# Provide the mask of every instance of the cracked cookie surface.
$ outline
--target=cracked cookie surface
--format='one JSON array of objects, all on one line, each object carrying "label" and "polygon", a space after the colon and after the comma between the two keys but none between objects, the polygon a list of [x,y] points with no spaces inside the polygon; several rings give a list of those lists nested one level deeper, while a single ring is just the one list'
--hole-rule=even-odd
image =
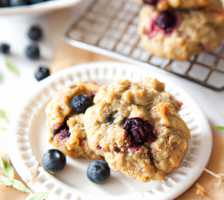
[{"label": "cracked cookie surface", "polygon": [[190,134],[189,130],[184,122],[178,114],[181,104],[173,96],[166,92],[164,84],[154,79],[147,79],[142,83],[133,83],[127,80],[121,81],[117,83],[106,86],[102,86],[99,90],[94,99],[94,106],[88,108],[84,116],[84,122],[88,140],[89,147],[98,154],[103,156],[113,170],[119,171],[140,181],[147,181],[155,179],[163,179],[165,175],[171,172],[175,169],[180,166],[182,160],[188,148],[188,143],[190,138]]},{"label": "cracked cookie surface", "polygon": [[86,140],[86,135],[83,122],[84,111],[82,107],[83,107],[83,102],[79,103],[78,101],[75,106],[79,106],[78,113],[72,106],[72,100],[76,97],[88,97],[89,100],[93,99],[93,97],[97,91],[99,86],[93,83],[79,83],[58,93],[48,104],[46,110],[48,126],[50,131],[50,135],[49,140],[52,145],[62,151],[67,155],[69,155],[75,158],[97,159],[101,159],[102,157],[97,155],[91,150],[89,149],[88,144]]}]

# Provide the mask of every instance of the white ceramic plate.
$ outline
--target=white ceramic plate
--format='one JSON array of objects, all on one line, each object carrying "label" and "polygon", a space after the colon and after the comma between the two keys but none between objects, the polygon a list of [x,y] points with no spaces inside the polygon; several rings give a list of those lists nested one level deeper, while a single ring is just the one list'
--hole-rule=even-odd
[{"label": "white ceramic plate", "polygon": [[53,1],[49,1],[26,6],[18,6],[12,7],[0,8],[0,15],[8,15],[25,14],[34,14],[43,13],[47,12],[64,8],[72,6],[76,4],[82,0],[51,0]]},{"label": "white ceramic plate", "polygon": [[[138,67],[126,64],[106,62],[104,63],[96,63],[77,66],[63,71],[42,82],[41,86],[20,111],[15,121],[12,132],[12,147],[11,158],[14,165],[19,174],[22,178],[35,192],[42,191],[46,191],[50,193],[50,199],[55,200],[74,200],[79,199],[98,200],[103,198],[107,200],[113,199],[132,200],[164,200],[173,199],[188,189],[196,180],[201,174],[207,163],[210,156],[212,145],[212,141],[211,132],[207,121],[199,108],[192,98],[187,95],[184,90],[179,88],[165,77],[159,73],[153,72],[150,68]],[[167,84],[167,90],[173,94],[178,99],[184,103],[183,107],[180,113],[190,128],[192,136],[189,150],[181,167],[167,177],[163,183],[155,182],[141,183],[117,173],[113,172],[111,177],[104,185],[96,185],[90,182],[85,175],[88,161],[68,159],[68,164],[63,172],[59,173],[55,176],[53,176],[44,171],[40,164],[41,158],[44,152],[50,148],[47,141],[47,134],[46,121],[44,109],[46,104],[53,95],[59,90],[67,86],[74,84],[78,81],[96,81],[100,83],[104,83],[126,78],[134,81],[138,81],[149,75],[153,77],[157,77]]]}]

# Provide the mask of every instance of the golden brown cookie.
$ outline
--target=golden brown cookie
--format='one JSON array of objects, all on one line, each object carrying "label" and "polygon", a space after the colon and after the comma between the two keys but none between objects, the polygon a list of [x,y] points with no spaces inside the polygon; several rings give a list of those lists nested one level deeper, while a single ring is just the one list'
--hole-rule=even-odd
[{"label": "golden brown cookie", "polygon": [[83,116],[85,111],[88,107],[92,105],[93,98],[98,89],[98,85],[91,83],[79,83],[74,86],[64,90],[58,93],[49,103],[46,110],[47,116],[48,125],[50,130],[50,143],[55,147],[60,149],[66,154],[71,156],[75,158],[100,159],[103,157],[96,155],[93,151],[89,149],[86,139],[86,135],[83,122]]},{"label": "golden brown cookie", "polygon": [[187,11],[177,11],[173,10],[160,12],[149,6],[145,6],[142,10],[140,16],[139,27],[139,31],[142,41],[143,45],[148,52],[153,55],[170,59],[183,60],[189,59],[194,55],[204,51],[211,51],[219,47],[224,37],[224,12],[216,11],[191,10]]},{"label": "golden brown cookie", "polygon": [[113,170],[121,172],[138,180],[145,181],[156,179],[163,179],[164,176],[180,166],[182,160],[187,150],[190,137],[190,132],[186,125],[178,114],[181,104],[170,94],[166,92],[164,84],[156,80],[146,79],[144,83],[133,83],[127,80],[121,81],[117,83],[102,87],[96,95],[94,99],[95,105],[89,108],[84,115],[84,122],[88,140],[89,147],[98,154],[103,156]]}]

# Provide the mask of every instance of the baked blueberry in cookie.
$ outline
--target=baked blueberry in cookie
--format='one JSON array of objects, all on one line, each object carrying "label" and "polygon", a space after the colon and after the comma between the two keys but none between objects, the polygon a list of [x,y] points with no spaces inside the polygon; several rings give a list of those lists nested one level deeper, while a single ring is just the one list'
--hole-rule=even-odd
[{"label": "baked blueberry in cookie", "polygon": [[61,150],[66,154],[71,156],[75,158],[97,159],[101,159],[102,157],[97,155],[91,150],[89,148],[86,139],[86,135],[83,122],[83,118],[85,110],[93,104],[93,98],[98,89],[98,85],[91,83],[79,83],[58,93],[48,104],[46,109],[48,125],[50,130],[50,143],[55,147]]},{"label": "baked blueberry in cookie", "polygon": [[172,95],[165,91],[165,85],[157,80],[151,79],[147,79],[141,83],[133,83],[127,80],[101,87],[94,98],[94,105],[86,110],[84,117],[84,123],[89,147],[98,154],[103,156],[112,170],[119,171],[138,180],[145,181],[156,179],[163,179],[165,175],[171,172],[180,166],[182,160],[188,148],[188,144],[190,137],[190,133],[185,123],[181,118],[178,113],[182,104],[175,99]]},{"label": "baked blueberry in cookie", "polygon": [[61,140],[61,141],[65,139],[70,137],[71,134],[68,126],[66,123],[66,122],[62,124],[61,127],[58,128],[54,130],[53,134],[55,135],[53,136],[57,135],[59,136],[59,140]]},{"label": "baked blueberry in cookie", "polygon": [[164,12],[160,12],[160,13],[155,20],[156,25],[167,33],[172,32],[172,31],[175,27],[177,24],[177,17],[175,13],[176,12],[170,11],[162,11]]},{"label": "baked blueberry in cookie", "polygon": [[156,138],[155,134],[153,132],[153,126],[149,123],[140,118],[130,118],[125,120],[124,126],[123,126],[125,130],[130,143],[130,147],[138,147],[144,144],[145,143],[152,143]]}]

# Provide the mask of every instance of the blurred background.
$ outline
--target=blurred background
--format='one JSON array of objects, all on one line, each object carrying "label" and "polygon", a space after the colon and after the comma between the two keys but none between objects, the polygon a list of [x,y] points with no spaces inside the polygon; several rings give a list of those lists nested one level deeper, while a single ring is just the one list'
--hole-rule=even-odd
[{"label": "blurred background", "polygon": [[[93,51],[92,52],[73,47],[66,42],[65,34],[71,27],[78,18],[89,5],[89,3],[101,2],[101,9],[109,9],[107,0],[53,0],[49,1],[33,0],[0,0],[0,136],[0,152],[6,153],[10,146],[10,141],[7,140],[8,129],[6,124],[13,119],[13,115],[20,106],[35,90],[41,83],[41,80],[62,69],[73,65],[86,62],[108,60],[114,60],[117,58],[130,62],[146,65],[147,62],[163,69],[161,72],[167,75],[175,82],[182,87],[194,97],[206,114],[212,126],[224,124],[224,112],[223,101],[224,95],[223,91],[224,85],[224,53],[219,48],[217,51],[222,59],[216,59],[213,54],[204,54],[197,56],[195,64],[196,68],[189,62],[173,62],[146,55],[141,48],[132,51],[133,55],[120,51],[119,48],[126,49],[122,46],[116,45],[118,56],[111,55],[108,57],[97,54],[97,53],[109,54],[82,44],[82,48]],[[119,30],[124,25],[123,33],[122,37],[117,38],[119,42],[123,41],[124,30],[131,34],[136,32],[133,28],[136,24],[136,13],[139,8],[137,4],[134,8],[130,6],[125,7],[124,17],[128,20],[133,20],[133,27],[129,23],[129,27],[119,22],[119,28],[116,26],[113,33],[119,35]],[[17,194],[18,199],[24,199],[25,195],[10,189],[0,187],[0,200],[13,199]],[[210,163],[210,167],[217,171],[223,169],[224,163],[216,161],[221,159],[216,157],[222,155],[224,148],[220,151],[215,150],[212,159],[214,163]],[[218,133],[214,133],[216,136],[215,141],[218,149],[221,146],[224,138]],[[204,176],[201,181],[206,183],[207,188],[211,188],[213,178]],[[193,187],[191,193],[186,194],[181,199],[190,199],[195,192]],[[92,26],[87,26],[85,30],[88,30],[82,39],[87,41],[88,31],[91,31]],[[217,89],[208,89],[202,85],[215,87]],[[219,195],[212,199],[219,199],[223,194],[213,193]],[[93,25],[95,20],[94,15],[90,15]],[[77,29],[73,27],[74,37],[76,37]],[[123,0],[115,0],[118,6]],[[105,26],[109,28],[108,21],[104,21]],[[188,78],[194,82],[185,79],[186,71]],[[74,39],[73,44],[80,46]],[[104,45],[102,42],[101,47],[110,48]],[[131,36],[134,41],[139,39]],[[166,71],[175,72],[172,75]],[[106,40],[106,45],[111,44]],[[87,9],[86,15],[90,14]],[[9,7],[11,1],[13,6]],[[201,199],[195,197],[194,195],[194,199]],[[131,38],[127,39],[131,42]],[[206,181],[210,178],[210,182]]]}]

